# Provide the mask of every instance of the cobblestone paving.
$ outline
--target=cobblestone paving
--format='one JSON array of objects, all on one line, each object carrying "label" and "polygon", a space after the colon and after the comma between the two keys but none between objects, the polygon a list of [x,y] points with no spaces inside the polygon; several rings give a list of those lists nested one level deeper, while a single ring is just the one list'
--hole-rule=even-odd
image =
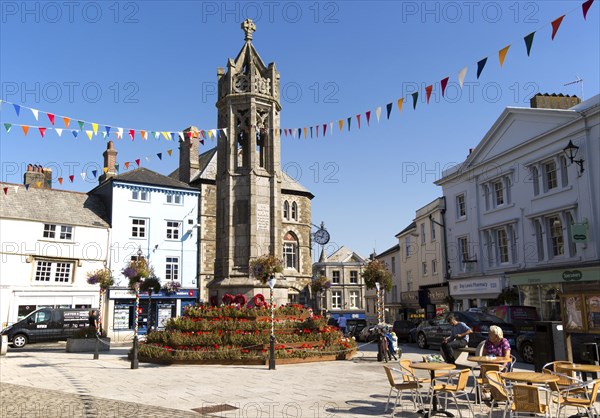
[{"label": "cobblestone paving", "polygon": [[0,383],[0,416],[8,418],[62,418],[67,417],[80,418],[102,418],[106,417],[131,418],[138,417],[161,418],[190,417],[197,418],[209,416],[198,413],[158,407],[91,396],[81,390],[79,394],[71,394],[54,390],[48,390],[6,383]]}]

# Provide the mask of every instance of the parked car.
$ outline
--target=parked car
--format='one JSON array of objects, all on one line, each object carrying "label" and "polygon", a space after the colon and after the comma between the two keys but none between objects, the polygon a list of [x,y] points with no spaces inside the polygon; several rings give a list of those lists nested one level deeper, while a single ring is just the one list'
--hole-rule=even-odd
[{"label": "parked car", "polygon": [[377,337],[374,324],[370,326],[367,326],[363,328],[360,332],[358,336],[357,341],[362,342],[372,342],[376,341]]},{"label": "parked car", "polygon": [[490,307],[486,310],[489,314],[494,315],[515,326],[517,331],[516,345],[517,351],[525,362],[529,363],[533,363],[535,354],[534,346],[535,324],[540,318],[536,308],[531,306],[512,306],[504,305],[502,306]]},{"label": "parked car", "polygon": [[89,309],[41,308],[31,313],[21,320],[9,326],[3,330],[1,334],[8,336],[8,341],[16,348],[23,348],[27,343],[44,342],[66,340],[79,329],[89,326]]},{"label": "parked car", "polygon": [[396,320],[393,324],[392,328],[396,335],[399,341],[411,342],[410,337],[410,333],[411,329],[415,328],[414,322],[409,320]]},{"label": "parked car", "polygon": [[347,322],[347,331],[346,333],[347,337],[353,337],[357,340],[361,331],[366,327],[367,327],[367,321],[363,319],[348,319]]},{"label": "parked car", "polygon": [[[503,329],[504,336],[513,347],[516,343],[516,330],[514,325],[510,324],[495,316],[479,312],[451,312],[459,322],[463,322],[470,327],[473,331],[469,336],[469,346],[475,347],[482,341],[487,339],[490,325],[496,325]],[[440,346],[444,337],[449,337],[451,333],[451,325],[445,320],[449,313],[445,313],[437,316],[430,320],[422,322],[417,328],[417,343],[420,348],[426,348],[430,345]]]}]

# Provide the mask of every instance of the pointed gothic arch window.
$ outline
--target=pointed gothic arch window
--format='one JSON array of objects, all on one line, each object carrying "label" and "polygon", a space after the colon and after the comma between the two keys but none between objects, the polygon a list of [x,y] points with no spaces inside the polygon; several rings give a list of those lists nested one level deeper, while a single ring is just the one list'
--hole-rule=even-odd
[{"label": "pointed gothic arch window", "polygon": [[296,236],[293,232],[289,231],[284,237],[283,252],[284,263],[284,267],[288,269],[294,269],[299,271],[298,265],[299,255],[299,251],[298,240]]},{"label": "pointed gothic arch window", "polygon": [[291,209],[291,216],[292,220],[297,221],[298,221],[298,207],[296,202],[292,202]]},{"label": "pointed gothic arch window", "polygon": [[286,199],[286,201],[284,201],[283,210],[283,218],[287,220],[289,220],[289,203]]}]

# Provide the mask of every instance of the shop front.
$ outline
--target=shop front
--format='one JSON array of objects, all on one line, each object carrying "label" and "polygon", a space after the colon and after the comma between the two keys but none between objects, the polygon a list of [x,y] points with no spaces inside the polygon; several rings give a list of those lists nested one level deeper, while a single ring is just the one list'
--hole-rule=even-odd
[{"label": "shop front", "polygon": [[425,309],[419,305],[419,290],[413,291],[402,292],[400,296],[402,308],[401,309],[402,313],[400,319],[409,320],[418,323],[425,320]]},{"label": "shop front", "polygon": [[458,311],[465,310],[470,308],[490,306],[491,301],[497,299],[505,285],[505,278],[502,276],[491,276],[489,277],[484,277],[464,279],[453,279],[449,281],[449,293],[454,305],[454,310]]},{"label": "shop front", "polygon": [[425,286],[420,286],[420,290],[421,294],[419,303],[425,307],[426,315],[426,319],[431,319],[438,315],[449,311],[448,286],[446,282],[442,284],[437,284]]},{"label": "shop front", "polygon": [[548,270],[524,271],[507,274],[510,285],[518,287],[521,305],[532,306],[536,307],[543,321],[561,321],[560,295],[576,292],[597,291],[600,286],[600,266],[583,267],[579,266],[569,266],[571,267]]},{"label": "shop front", "polygon": [[[66,290],[46,287],[33,289],[13,290],[6,290],[6,292],[11,292],[8,299],[8,311],[7,322],[0,324],[3,328],[20,320],[37,309],[46,307],[57,308],[90,308],[98,306],[99,292],[88,288],[84,289],[79,289],[73,288]],[[5,292],[4,288],[1,292]]]},{"label": "shop front", "polygon": [[[174,293],[166,294],[163,290],[149,298],[148,294],[144,292],[140,293],[140,299],[138,309],[138,331],[141,335],[146,334],[149,327],[160,330],[164,329],[168,319],[182,315],[186,306],[195,305],[198,299],[198,289],[181,289]],[[117,341],[125,339],[130,339],[133,335],[135,312],[135,295],[128,289],[110,289],[103,323],[109,337]]]}]

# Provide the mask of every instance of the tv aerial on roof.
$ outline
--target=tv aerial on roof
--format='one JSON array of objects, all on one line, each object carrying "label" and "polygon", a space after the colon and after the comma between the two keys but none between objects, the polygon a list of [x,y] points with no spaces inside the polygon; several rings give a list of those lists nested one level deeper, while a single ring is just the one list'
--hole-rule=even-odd
[{"label": "tv aerial on roof", "polygon": [[576,80],[575,80],[562,85],[565,86],[567,86],[580,83],[581,85],[581,98],[582,102],[584,100],[583,85],[583,79],[576,75]]}]

